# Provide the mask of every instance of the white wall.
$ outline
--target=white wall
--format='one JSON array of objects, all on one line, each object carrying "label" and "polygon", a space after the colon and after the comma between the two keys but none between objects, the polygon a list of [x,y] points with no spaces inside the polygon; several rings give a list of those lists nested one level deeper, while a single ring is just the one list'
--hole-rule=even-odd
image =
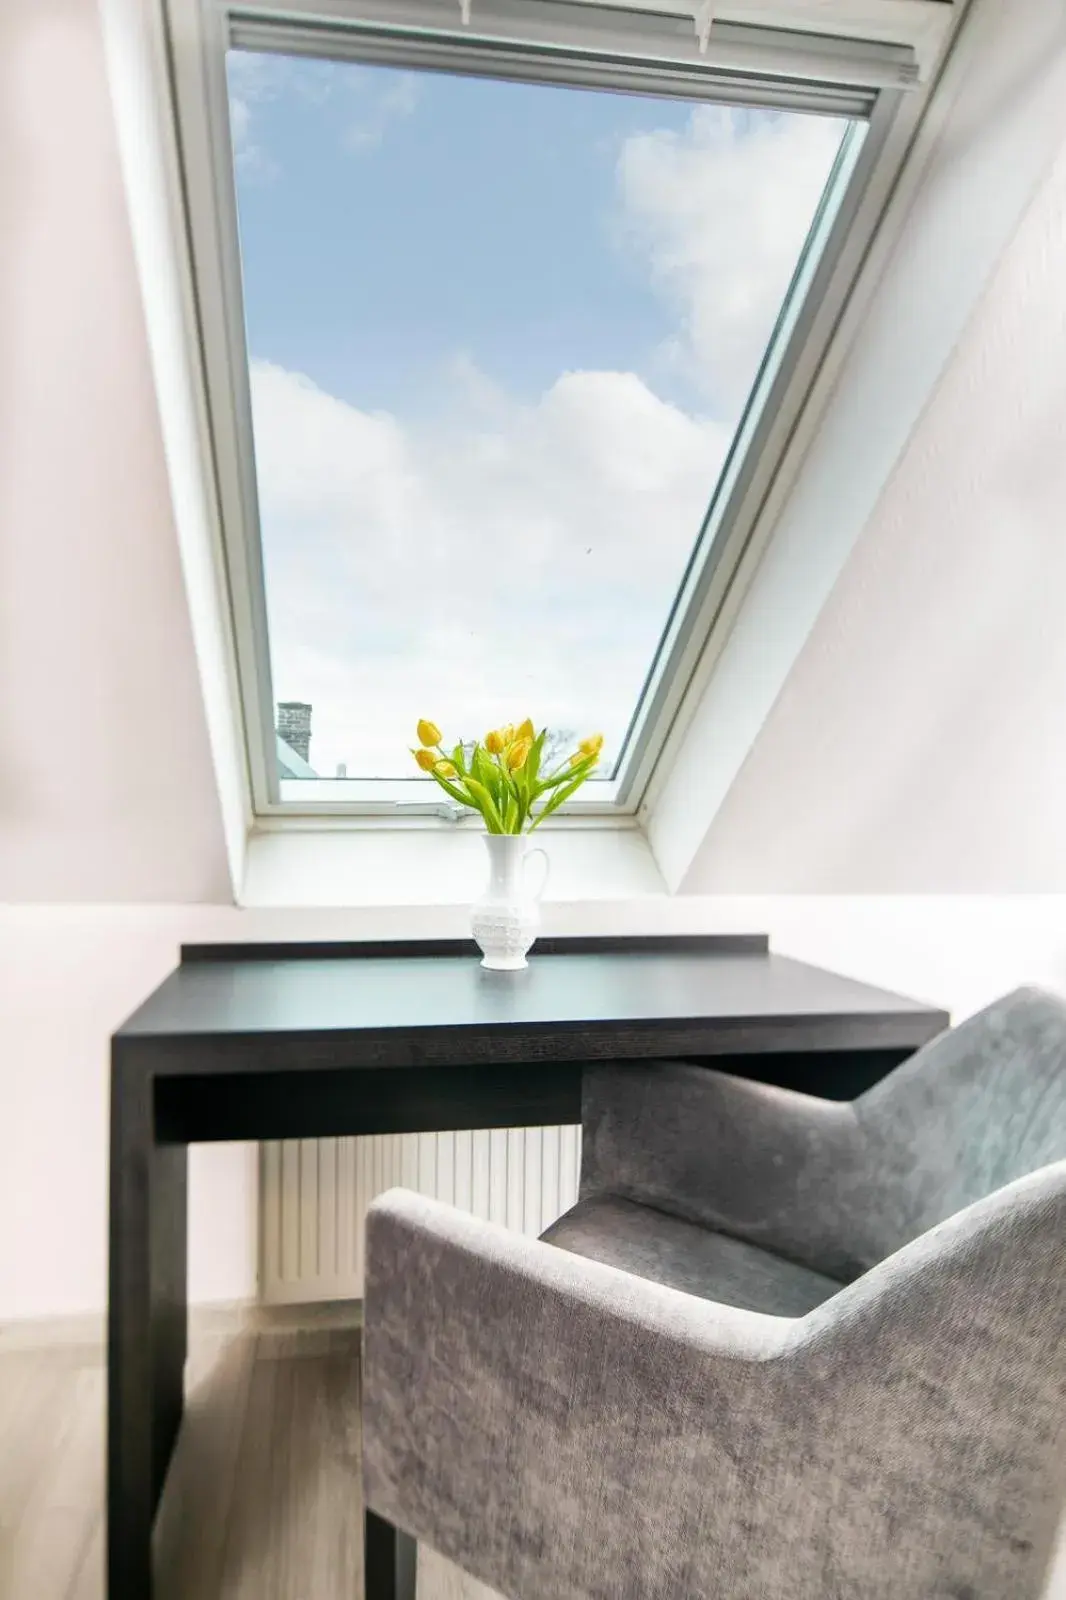
[{"label": "white wall", "polygon": [[[443,907],[337,914],[328,920],[216,907],[0,907],[0,1013],[4,1021],[0,1056],[0,1126],[4,1138],[0,1177],[0,1321],[103,1310],[106,1293],[106,1238],[108,1045],[110,1033],[175,963],[181,940],[319,936],[349,937],[461,932],[463,910]],[[778,949],[873,982],[936,1001],[961,1017],[1022,980],[1041,981],[1066,992],[1066,897],[837,899],[833,897],[699,900],[657,898],[625,904],[551,909],[550,931],[767,929]],[[232,1301],[255,1295],[257,1169],[253,1147],[217,1146],[192,1151],[189,1292],[198,1301]]]},{"label": "white wall", "polygon": [[[196,913],[173,908],[47,908],[0,909],[0,1005],[4,1042],[0,1060],[0,1127],[3,1139],[0,1192],[0,1320],[101,1311],[106,1301],[106,1230],[109,1034],[174,965],[183,926],[195,927]],[[192,1152],[190,1293],[199,1300],[233,1300],[255,1296],[255,1166],[253,1153],[229,1147],[200,1148]]]},{"label": "white wall", "polygon": [[1026,213],[804,648],[683,882],[690,892],[877,894],[1046,892],[1066,890],[1066,263],[1066,146]]},{"label": "white wall", "polygon": [[228,895],[227,867],[178,556],[97,17],[93,0],[36,0],[0,6],[0,718],[0,900],[212,900]]}]

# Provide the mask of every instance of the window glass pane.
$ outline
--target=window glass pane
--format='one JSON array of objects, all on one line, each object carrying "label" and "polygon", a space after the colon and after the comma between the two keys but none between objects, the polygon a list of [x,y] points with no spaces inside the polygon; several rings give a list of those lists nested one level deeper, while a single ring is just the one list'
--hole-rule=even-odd
[{"label": "window glass pane", "polygon": [[411,777],[415,720],[431,716],[453,741],[529,715],[554,729],[605,733],[605,776],[616,760],[848,125],[832,118],[230,51],[228,62],[269,642],[283,776]]}]

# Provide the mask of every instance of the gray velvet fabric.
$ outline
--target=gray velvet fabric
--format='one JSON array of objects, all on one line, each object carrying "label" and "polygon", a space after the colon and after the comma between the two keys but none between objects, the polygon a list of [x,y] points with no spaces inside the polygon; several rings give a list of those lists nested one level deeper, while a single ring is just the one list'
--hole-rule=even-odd
[{"label": "gray velvet fabric", "polygon": [[[1037,1600],[1066,1486],[1066,1007],[1051,997],[1024,990],[937,1041],[853,1106],[830,1106],[688,1066],[607,1067],[588,1074],[581,1202],[552,1232],[566,1249],[511,1234],[431,1201],[394,1190],[371,1207],[367,1233],[364,1470],[368,1503],[513,1600]],[[770,1315],[699,1297],[715,1273],[753,1293],[757,1260],[765,1283],[786,1263],[850,1282],[802,1315]],[[575,1254],[582,1235],[616,1265]]]},{"label": "gray velvet fabric", "polygon": [[[862,1135],[862,1166],[878,1179],[862,1208],[859,1253],[866,1262],[875,1261],[963,1207],[1019,1177],[1066,1156],[1066,1005],[1057,997],[1031,988],[1019,990],[937,1039],[854,1104]],[[852,1194],[857,1200],[861,1185],[852,1184]]]},{"label": "gray velvet fabric", "polygon": [[605,1065],[589,1070],[585,1080],[581,1198],[605,1192],[639,1201],[760,1246],[846,1282],[935,1223],[1013,1179],[1066,1156],[1066,1004],[1059,998],[1029,987],[1014,992],[930,1043],[866,1094],[850,1104],[831,1103],[681,1063]]},{"label": "gray velvet fabric", "polygon": [[543,1239],[551,1244],[689,1294],[743,1309],[793,1318],[811,1310],[840,1289],[841,1283],[754,1246],[660,1211],[617,1197],[596,1195],[577,1204],[544,1233]]},{"label": "gray velvet fabric", "polygon": [[863,1173],[860,1130],[853,1105],[819,1100],[783,1089],[734,1078],[702,1066],[665,1062],[606,1064],[587,1069],[584,1082],[581,1200],[607,1193],[654,1207],[767,1249],[840,1281],[852,1279],[865,1265],[841,1216],[842,1198],[852,1204],[869,1180]]}]

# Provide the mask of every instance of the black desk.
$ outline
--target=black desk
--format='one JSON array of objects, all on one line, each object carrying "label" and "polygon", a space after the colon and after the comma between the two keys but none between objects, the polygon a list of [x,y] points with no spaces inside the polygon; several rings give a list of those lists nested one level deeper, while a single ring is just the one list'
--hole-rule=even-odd
[{"label": "black desk", "polygon": [[948,1024],[946,1013],[768,953],[765,937],[687,937],[541,940],[529,970],[514,975],[484,972],[472,944],[454,941],[344,945],[185,947],[181,965],[117,1033],[112,1040],[108,1390],[108,1600],[150,1600],[151,1528],[182,1413],[186,1328],[186,1184],[188,1144],[199,1141],[266,1139],[578,1123],[583,1062],[606,1058],[703,1057],[725,1070],[835,1098],[852,1098]]}]

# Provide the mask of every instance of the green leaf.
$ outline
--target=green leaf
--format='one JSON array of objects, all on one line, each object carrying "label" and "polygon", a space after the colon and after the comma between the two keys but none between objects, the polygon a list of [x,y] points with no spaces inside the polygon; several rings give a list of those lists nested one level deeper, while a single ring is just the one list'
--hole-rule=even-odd
[{"label": "green leaf", "polygon": [[455,747],[452,753],[452,760],[458,771],[461,775],[465,775],[467,771],[463,746],[460,741]]},{"label": "green leaf", "polygon": [[534,740],[525,767],[528,778],[529,794],[533,795],[539,772],[543,747],[548,730],[544,727]]},{"label": "green leaf", "polygon": [[499,771],[495,764],[480,745],[475,752],[472,768],[473,773],[479,783],[483,785],[497,804],[500,798]]},{"label": "green leaf", "polygon": [[539,735],[535,737],[525,763],[517,776],[520,790],[523,815],[522,824],[531,813],[533,802],[539,793],[538,776],[541,756],[547,729],[543,729]]},{"label": "green leaf", "polygon": [[498,784],[497,801],[502,813],[512,797],[519,807],[523,801],[518,775],[511,772],[506,762],[505,756],[502,752],[493,762],[494,774]]},{"label": "green leaf", "polygon": [[468,776],[465,781],[467,786],[491,833],[500,833],[505,832],[499,812],[491,794],[486,787],[475,778]]},{"label": "green leaf", "polygon": [[570,783],[562,788],[558,788],[535,818],[531,825],[530,831],[537,827],[548,816],[566,802],[581,786],[587,774],[582,772]]},{"label": "green leaf", "polygon": [[432,771],[430,775],[434,780],[452,799],[469,808],[478,809],[468,795],[438,773]]},{"label": "green leaf", "polygon": [[532,791],[528,770],[524,766],[516,776],[516,786],[518,794],[518,817],[515,832],[521,832],[532,805]]},{"label": "green leaf", "polygon": [[586,756],[580,762],[573,765],[567,764],[557,772],[539,782],[537,790],[538,795],[548,790],[556,788],[561,784],[567,783],[576,776],[580,776],[582,780],[589,775],[596,763],[596,758],[592,756]]},{"label": "green leaf", "polygon": [[506,784],[517,800],[521,801],[524,784],[524,769],[518,769],[513,772],[504,765],[503,770]]}]

